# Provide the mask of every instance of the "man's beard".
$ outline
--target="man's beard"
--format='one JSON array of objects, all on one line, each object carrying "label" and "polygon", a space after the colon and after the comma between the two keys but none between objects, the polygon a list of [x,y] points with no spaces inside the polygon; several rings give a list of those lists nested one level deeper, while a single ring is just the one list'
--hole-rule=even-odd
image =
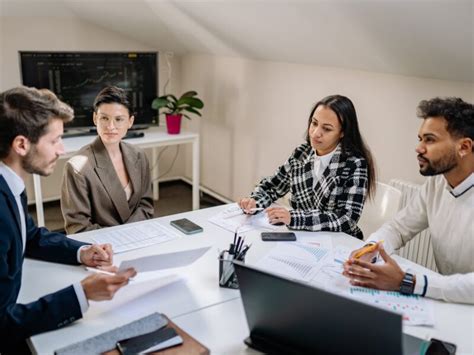
[{"label": "man's beard", "polygon": [[51,174],[51,172],[46,171],[45,168],[49,166],[58,159],[56,158],[47,164],[43,167],[38,166],[35,162],[38,158],[38,154],[37,150],[35,146],[33,146],[31,150],[30,150],[22,161],[22,168],[27,172],[31,174],[35,174],[43,176],[47,176]]},{"label": "man's beard", "polygon": [[441,158],[437,161],[433,162],[427,159],[420,154],[419,153],[418,157],[424,160],[427,164],[425,168],[423,169],[420,168],[420,174],[424,176],[430,176],[442,174],[446,173],[450,171],[457,166],[456,156],[454,151],[451,151],[450,153]]}]

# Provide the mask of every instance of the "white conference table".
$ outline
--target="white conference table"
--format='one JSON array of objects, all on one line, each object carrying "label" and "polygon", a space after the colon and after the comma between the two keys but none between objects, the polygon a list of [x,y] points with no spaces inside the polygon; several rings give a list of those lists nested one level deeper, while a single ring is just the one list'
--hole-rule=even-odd
[{"label": "white conference table", "polygon": [[[225,289],[218,286],[218,251],[227,248],[233,238],[233,234],[209,222],[208,219],[226,206],[215,207],[156,219],[167,228],[172,219],[187,218],[204,227],[203,233],[186,236],[178,232],[179,238],[157,245],[120,254],[114,256],[116,265],[123,260],[149,255],[192,249],[205,246],[213,247],[205,255],[193,264],[180,270],[177,278],[170,277],[156,281],[132,283],[120,290],[112,301],[100,302],[92,302],[84,318],[64,328],[35,336],[30,339],[30,345],[38,354],[52,354],[55,350],[115,328],[154,312],[164,313],[179,326],[205,345],[215,354],[250,354],[255,353],[242,342],[249,332],[238,290]],[[404,326],[404,332],[426,339],[433,337],[455,343],[458,348],[458,354],[472,354],[474,350],[472,333],[474,335],[474,306],[446,303],[435,300],[435,327],[411,326]],[[34,260],[26,259],[23,270],[23,282],[19,298],[22,303],[32,301],[45,294],[55,291],[84,278],[88,273],[80,266],[68,266]],[[246,263],[254,265],[276,242],[261,242],[259,230],[245,233],[246,243],[253,243],[246,258]],[[333,246],[344,246],[354,248],[362,243],[358,240],[341,233],[331,233]],[[75,238],[87,241],[92,234],[99,231],[76,234]],[[302,240],[307,236],[313,236],[319,233],[296,232],[298,239]],[[424,269],[417,265],[411,268]],[[120,226],[112,228],[124,228]]]},{"label": "white conference table", "polygon": [[[139,146],[143,149],[152,148],[152,161],[150,164],[153,168],[152,172],[153,190],[153,196],[154,200],[158,200],[158,178],[159,174],[158,165],[156,161],[158,157],[157,148],[167,146],[185,144],[192,144],[192,159],[193,163],[192,170],[192,209],[195,210],[199,209],[199,185],[200,169],[199,134],[197,133],[183,131],[179,134],[167,134],[165,127],[151,127],[143,131],[144,137],[128,139],[124,140],[128,143]],[[84,146],[95,140],[96,135],[87,135],[89,136],[69,137],[63,139],[65,153],[60,159],[66,159],[70,157]],[[34,174],[33,179],[38,226],[45,226],[42,192],[41,185],[41,179],[39,175]]]}]

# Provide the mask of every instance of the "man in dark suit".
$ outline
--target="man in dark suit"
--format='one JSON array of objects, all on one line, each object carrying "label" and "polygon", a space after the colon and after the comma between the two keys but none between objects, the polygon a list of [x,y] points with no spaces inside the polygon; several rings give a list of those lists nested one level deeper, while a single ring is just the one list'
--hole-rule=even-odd
[{"label": "man in dark suit", "polygon": [[88,300],[96,301],[109,299],[137,273],[132,269],[114,275],[94,274],[77,283],[28,304],[16,304],[21,284],[23,258],[27,257],[68,264],[82,264],[95,267],[105,267],[112,264],[112,251],[110,245],[90,245],[69,239],[63,234],[51,232],[44,228],[38,228],[27,212],[24,180],[32,173],[47,176],[52,172],[57,160],[64,152],[62,141],[63,123],[72,120],[73,110],[61,101],[50,91],[23,87],[19,87],[0,93],[0,335],[0,353],[23,353],[29,351],[25,343],[25,339],[39,333],[59,328],[81,318],[88,307]]}]

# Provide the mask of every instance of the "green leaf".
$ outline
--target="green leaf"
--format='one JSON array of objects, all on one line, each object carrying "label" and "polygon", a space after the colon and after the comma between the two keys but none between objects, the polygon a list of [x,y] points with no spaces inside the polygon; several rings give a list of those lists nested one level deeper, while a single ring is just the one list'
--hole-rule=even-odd
[{"label": "green leaf", "polygon": [[197,109],[202,109],[204,105],[202,101],[200,99],[196,98],[188,97],[184,97],[186,98],[181,98],[177,103],[178,106],[187,105]]},{"label": "green leaf", "polygon": [[178,99],[176,98],[177,97],[171,94],[168,94],[167,97],[170,102],[178,102]]},{"label": "green leaf", "polygon": [[162,97],[160,97],[155,99],[154,99],[152,103],[152,108],[156,110],[160,110],[159,109],[167,106],[169,102],[168,100]]},{"label": "green leaf", "polygon": [[191,120],[191,117],[190,117],[186,114],[183,113],[183,117],[185,117],[190,120]]},{"label": "green leaf", "polygon": [[185,108],[183,109],[187,111],[193,113],[199,116],[201,116],[201,113],[195,109],[191,107],[188,106],[184,107]]},{"label": "green leaf", "polygon": [[181,99],[185,97],[192,97],[197,95],[197,92],[195,91],[189,91],[187,92],[186,92],[183,94],[182,95],[180,98]]}]

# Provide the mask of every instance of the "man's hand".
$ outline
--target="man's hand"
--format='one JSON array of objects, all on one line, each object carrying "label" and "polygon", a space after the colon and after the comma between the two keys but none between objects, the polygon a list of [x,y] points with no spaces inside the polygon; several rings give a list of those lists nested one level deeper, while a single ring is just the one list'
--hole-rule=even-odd
[{"label": "man's hand", "polygon": [[[377,242],[373,251],[365,253],[357,259],[364,261],[371,262],[375,262],[378,254],[381,247],[381,242]],[[373,244],[367,244],[362,247],[351,252],[349,259],[349,260],[354,259],[356,255],[363,251],[367,248]]]},{"label": "man's hand", "polygon": [[268,217],[269,223],[274,224],[283,224],[287,225],[290,224],[291,220],[291,216],[289,211],[285,208],[281,207],[270,207],[266,209],[266,210]]},{"label": "man's hand", "polygon": [[252,212],[249,210],[256,208],[256,203],[255,199],[251,198],[242,198],[238,203],[239,207],[247,214],[253,214],[256,212]]},{"label": "man's hand", "polygon": [[112,265],[113,259],[113,253],[112,248],[110,244],[92,244],[94,245],[87,246],[81,249],[80,253],[80,257],[81,263],[87,266],[95,267],[102,266],[108,266]]},{"label": "man's hand", "polygon": [[93,274],[80,281],[87,299],[95,301],[110,300],[120,288],[128,284],[130,278],[136,275],[135,269],[131,268],[114,275],[109,275],[98,273]]},{"label": "man's hand", "polygon": [[361,286],[383,290],[398,291],[405,273],[399,266],[394,259],[387,254],[382,245],[379,244],[379,253],[385,262],[383,265],[375,264],[359,259],[354,259],[351,253],[351,258],[344,264],[344,270],[343,274],[350,279],[350,283],[355,286]]}]

